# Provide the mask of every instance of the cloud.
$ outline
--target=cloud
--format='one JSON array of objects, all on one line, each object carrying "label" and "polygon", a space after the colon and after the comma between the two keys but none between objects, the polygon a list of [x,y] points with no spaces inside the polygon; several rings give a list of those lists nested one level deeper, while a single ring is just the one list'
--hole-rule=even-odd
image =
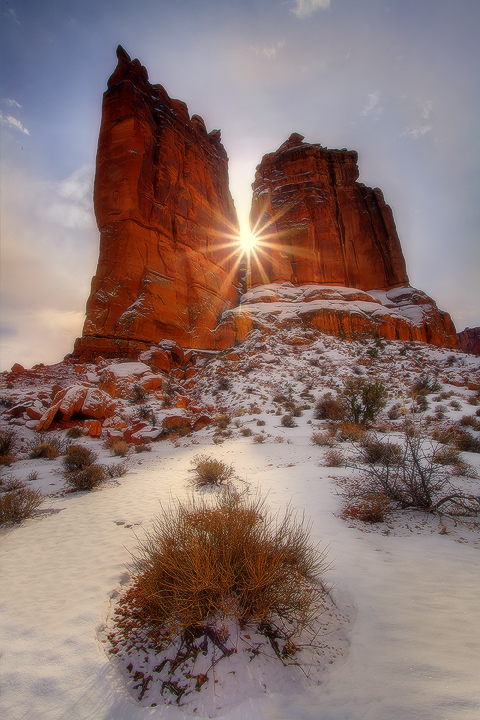
[{"label": "cloud", "polygon": [[80,334],[91,279],[94,273],[98,249],[98,234],[95,228],[92,203],[93,169],[91,165],[82,166],[69,176],[58,182],[46,181],[14,166],[8,157],[2,165],[2,257],[0,286],[2,314],[2,341],[1,370],[6,369],[17,361],[25,365],[56,362],[73,348],[73,339]]},{"label": "cloud", "polygon": [[433,129],[433,125],[423,125],[420,124],[416,125],[412,125],[408,128],[403,131],[401,135],[403,136],[410,137],[415,140],[427,134]]},{"label": "cloud", "polygon": [[92,213],[92,187],[93,167],[85,164],[61,182],[51,184],[51,201],[46,205],[44,213],[47,220],[57,225],[70,229],[94,229],[94,223]]},{"label": "cloud", "polygon": [[367,99],[367,103],[361,112],[361,116],[369,116],[377,120],[383,112],[385,108],[379,104],[380,100],[380,91],[377,90],[373,93],[368,94]]},{"label": "cloud", "polygon": [[276,58],[277,54],[285,45],[285,41],[280,41],[267,46],[251,46],[251,50],[258,56],[263,57],[269,60]]},{"label": "cloud", "polygon": [[15,99],[9,98],[3,98],[2,101],[9,107],[11,107],[17,109],[22,109],[22,108],[21,104],[16,101]]},{"label": "cloud", "polygon": [[292,10],[292,13],[296,15],[297,18],[302,19],[307,17],[311,15],[318,10],[323,9],[330,9],[330,0],[295,0],[295,6]]},{"label": "cloud", "polygon": [[19,120],[10,115],[5,116],[0,111],[0,123],[1,123],[11,128],[13,128],[27,135],[30,135],[29,131],[27,130]]},{"label": "cloud", "polygon": [[7,8],[5,12],[5,16],[14,21],[16,24],[21,25],[21,24],[13,8]]}]

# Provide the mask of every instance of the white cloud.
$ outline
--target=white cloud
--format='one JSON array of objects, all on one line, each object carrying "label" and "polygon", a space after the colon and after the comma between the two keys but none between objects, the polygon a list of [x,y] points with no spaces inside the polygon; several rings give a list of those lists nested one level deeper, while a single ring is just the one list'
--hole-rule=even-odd
[{"label": "white cloud", "polygon": [[403,131],[402,136],[410,137],[413,139],[417,139],[425,135],[433,129],[433,125],[424,125],[418,124],[420,125],[411,125],[407,129]]},{"label": "white cloud", "polygon": [[368,94],[367,99],[367,103],[361,112],[361,116],[368,116],[372,117],[376,119],[383,113],[384,107],[380,105],[380,91],[377,90],[373,93]]},{"label": "white cloud", "polygon": [[330,9],[330,0],[295,0],[295,6],[292,10],[293,14],[295,14],[297,18],[302,19],[311,15],[318,10],[323,9]]},{"label": "white cloud", "polygon": [[45,216],[47,220],[65,228],[74,229],[94,229],[94,224],[92,212],[92,198],[93,168],[88,164],[78,169],[63,181],[51,184],[51,201],[45,208]]},{"label": "white cloud", "polygon": [[9,98],[2,98],[3,102],[9,107],[11,107],[17,109],[21,109],[22,107],[15,99]]},{"label": "white cloud", "polygon": [[7,17],[14,21],[16,24],[21,25],[21,24],[13,8],[7,8],[5,12],[6,17]]},{"label": "white cloud", "polygon": [[277,54],[285,45],[285,41],[280,41],[267,46],[251,46],[251,50],[258,56],[263,57],[269,60],[276,58]]},{"label": "white cloud", "polygon": [[19,120],[10,115],[5,116],[0,112],[0,123],[1,123],[7,126],[15,129],[27,135],[30,135],[29,131],[27,130]]},{"label": "white cloud", "polygon": [[430,100],[426,100],[421,103],[421,117],[426,120],[430,117],[433,107],[432,101]]}]

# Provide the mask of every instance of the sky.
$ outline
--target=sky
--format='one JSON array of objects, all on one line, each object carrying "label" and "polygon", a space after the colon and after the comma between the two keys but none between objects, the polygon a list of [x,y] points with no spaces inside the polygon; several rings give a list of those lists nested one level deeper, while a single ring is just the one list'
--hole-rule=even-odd
[{"label": "sky", "polygon": [[55,363],[72,350],[74,339],[81,334],[86,302],[97,261],[99,237],[93,214],[92,191],[102,96],[116,63],[115,48],[120,44],[147,67],[151,83],[162,83],[170,96],[185,101],[191,114],[202,115],[209,131],[219,127],[229,159],[230,187],[240,219],[248,217],[255,169],[264,154],[276,150],[293,131],[303,134],[307,142],[359,151],[360,182],[380,188],[393,211],[412,285],[432,296],[441,309],[449,311],[458,329],[480,326],[479,159],[480,71],[480,2],[471,0],[134,0],[0,0],[1,262],[0,371],[14,364]]}]

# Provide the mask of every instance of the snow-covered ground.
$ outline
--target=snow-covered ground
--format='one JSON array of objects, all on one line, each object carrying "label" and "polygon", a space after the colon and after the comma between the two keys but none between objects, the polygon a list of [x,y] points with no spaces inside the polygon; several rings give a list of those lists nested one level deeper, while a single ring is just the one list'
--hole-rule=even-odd
[{"label": "snow-covered ground", "polygon": [[[443,417],[431,423],[449,425],[477,412],[475,387],[480,381],[480,358],[422,345],[345,342],[295,331],[266,336],[255,333],[231,354],[210,355],[191,388],[192,401],[215,407],[215,414],[228,413],[232,419],[223,432],[213,425],[186,436],[151,444],[151,452],[128,452],[128,473],[92,492],[64,493],[61,458],[29,460],[26,452],[0,475],[25,479],[35,470],[39,476],[26,484],[41,488],[47,498],[43,512],[19,525],[0,529],[1,607],[1,713],[7,720],[177,720],[187,715],[266,720],[476,720],[480,715],[480,626],[478,620],[480,581],[480,530],[478,518],[455,519],[408,510],[398,511],[385,523],[370,525],[341,519],[341,481],[353,470],[325,466],[326,448],[311,443],[312,430],[323,424],[313,419],[313,404],[326,390],[340,387],[344,377],[354,372],[382,379],[392,391],[388,406],[379,419],[381,431],[398,432],[397,421],[388,421],[387,408],[408,398],[409,387],[423,371],[437,375],[444,391],[454,393],[442,401],[428,395],[428,416],[441,404]],[[260,655],[250,663],[234,654],[218,663],[218,693],[210,681],[182,708],[172,705],[143,706],[133,698],[105,640],[105,630],[116,599],[129,580],[127,565],[145,529],[149,528],[161,504],[191,495],[191,460],[201,452],[234,465],[239,485],[267,494],[269,508],[282,511],[289,502],[312,521],[312,541],[327,549],[331,568],[325,575],[334,609],[331,634],[319,638],[332,662],[302,681],[277,661]],[[282,426],[282,403],[274,398],[282,393],[307,406],[292,428]],[[123,458],[112,458],[102,439],[82,438],[78,442],[98,451],[100,463],[124,462]],[[153,394],[148,402],[159,422],[167,411]],[[33,389],[20,383],[1,392],[18,398]],[[463,453],[464,459],[479,472],[480,453]],[[19,424],[18,431],[26,443],[36,432]],[[345,455],[353,450],[349,442],[338,443]],[[469,487],[478,494],[480,480],[473,478]],[[126,401],[123,413],[133,412]]]}]

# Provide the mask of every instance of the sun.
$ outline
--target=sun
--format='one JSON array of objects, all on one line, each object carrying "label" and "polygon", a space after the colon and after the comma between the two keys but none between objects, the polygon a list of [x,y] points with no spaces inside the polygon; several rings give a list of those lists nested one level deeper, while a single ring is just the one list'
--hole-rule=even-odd
[{"label": "sun", "polygon": [[254,250],[258,242],[258,238],[256,234],[252,232],[249,228],[241,228],[239,235],[239,244],[244,253],[248,255]]}]

